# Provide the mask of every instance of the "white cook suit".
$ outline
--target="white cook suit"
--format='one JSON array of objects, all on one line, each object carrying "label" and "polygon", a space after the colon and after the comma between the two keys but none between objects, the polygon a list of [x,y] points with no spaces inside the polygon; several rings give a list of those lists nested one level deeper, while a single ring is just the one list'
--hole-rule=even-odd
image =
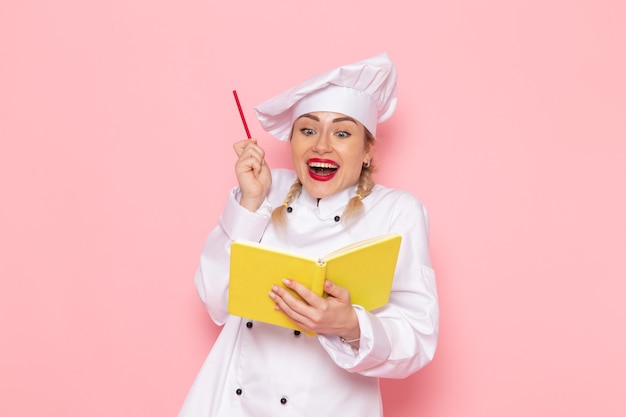
[{"label": "white cook suit", "polygon": [[[382,405],[378,378],[403,378],[413,373],[431,361],[437,345],[439,313],[435,277],[429,258],[427,213],[421,202],[409,192],[376,185],[370,195],[363,199],[364,214],[345,226],[340,218],[348,200],[356,194],[356,186],[318,201],[304,190],[290,205],[285,229],[278,232],[270,221],[271,209],[281,204],[296,177],[294,172],[276,168],[272,173],[272,186],[264,203],[255,213],[239,206],[240,191],[235,187],[230,194],[219,223],[206,239],[195,280],[199,295],[214,322],[223,328],[193,384],[179,413],[179,417],[310,417],[382,417]],[[318,257],[353,242],[390,232],[400,233],[402,241],[389,303],[371,313],[355,305],[360,328],[360,347],[357,351],[334,335],[317,335],[313,337],[288,329],[229,315],[227,307],[230,243],[236,239],[245,239]]]}]

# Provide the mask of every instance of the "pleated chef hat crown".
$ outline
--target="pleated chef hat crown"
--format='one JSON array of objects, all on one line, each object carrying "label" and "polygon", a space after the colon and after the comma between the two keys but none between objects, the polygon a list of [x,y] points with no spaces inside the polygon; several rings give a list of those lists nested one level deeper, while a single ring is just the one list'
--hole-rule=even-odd
[{"label": "pleated chef hat crown", "polygon": [[342,113],[359,121],[375,136],[378,123],[387,120],[394,112],[397,102],[397,91],[396,87],[397,75],[396,68],[385,52],[371,58],[337,68],[310,78],[298,85],[262,103],[255,108],[256,117],[266,131],[282,141],[288,141],[294,121],[303,114],[319,111]]}]

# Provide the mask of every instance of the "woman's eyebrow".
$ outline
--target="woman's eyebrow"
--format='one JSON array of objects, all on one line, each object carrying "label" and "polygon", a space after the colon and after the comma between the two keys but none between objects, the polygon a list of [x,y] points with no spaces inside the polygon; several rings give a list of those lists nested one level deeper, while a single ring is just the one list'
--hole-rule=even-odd
[{"label": "woman's eyebrow", "polygon": [[308,114],[304,114],[298,117],[298,119],[304,117],[309,118],[315,121],[318,121],[319,123],[320,119],[318,117],[307,113]]},{"label": "woman's eyebrow", "polygon": [[340,117],[335,119],[333,119],[333,123],[335,123],[345,121],[350,121],[354,123],[354,124],[358,124],[356,120],[351,117],[347,117],[348,116],[344,117]]}]

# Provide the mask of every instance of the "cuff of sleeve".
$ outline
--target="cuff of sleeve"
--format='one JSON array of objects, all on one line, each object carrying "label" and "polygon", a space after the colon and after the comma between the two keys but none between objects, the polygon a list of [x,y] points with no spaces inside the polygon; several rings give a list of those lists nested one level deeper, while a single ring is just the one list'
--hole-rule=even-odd
[{"label": "cuff of sleeve", "polygon": [[360,333],[359,350],[354,349],[351,345],[341,342],[339,336],[335,335],[319,335],[318,338],[322,346],[338,366],[352,372],[358,372],[363,371],[384,361],[390,354],[391,348],[382,324],[375,315],[364,310],[361,306],[355,305],[354,307],[359,321]]},{"label": "cuff of sleeve", "polygon": [[266,198],[261,206],[256,212],[252,212],[243,207],[239,203],[240,193],[238,188],[234,188],[229,195],[226,204],[224,211],[220,219],[220,225],[231,240],[244,239],[258,242],[262,236],[270,220],[272,208]]}]

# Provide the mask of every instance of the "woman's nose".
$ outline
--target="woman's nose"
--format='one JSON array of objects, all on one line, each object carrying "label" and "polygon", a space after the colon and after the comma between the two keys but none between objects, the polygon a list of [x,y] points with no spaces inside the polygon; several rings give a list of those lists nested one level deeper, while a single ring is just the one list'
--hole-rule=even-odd
[{"label": "woman's nose", "polygon": [[324,153],[332,151],[332,147],[330,143],[329,139],[326,134],[321,134],[317,139],[315,143],[314,142],[313,150],[319,153]]}]

